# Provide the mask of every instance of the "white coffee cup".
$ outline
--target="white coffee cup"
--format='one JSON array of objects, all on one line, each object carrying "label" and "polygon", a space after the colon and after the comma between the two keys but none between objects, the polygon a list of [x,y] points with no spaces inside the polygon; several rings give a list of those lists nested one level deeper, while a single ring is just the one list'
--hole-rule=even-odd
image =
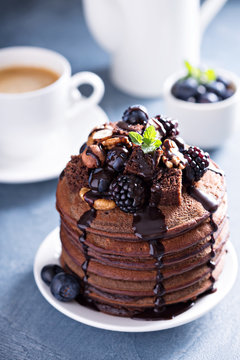
[{"label": "white coffee cup", "polygon": [[134,96],[147,97],[155,97],[162,94],[164,81],[172,73],[181,70],[183,61],[187,60],[197,65],[200,60],[200,49],[202,34],[209,23],[226,2],[228,0],[205,0],[201,6],[200,0],[90,0],[83,0],[85,16],[88,26],[97,42],[112,55],[111,76],[113,83],[122,90]]},{"label": "white coffee cup", "polygon": [[[71,77],[71,66],[67,59],[58,53],[47,49],[35,47],[20,47],[5,48],[0,50],[0,69],[13,66],[26,66],[46,68],[59,74],[59,78],[54,83],[41,89],[23,93],[0,93],[0,161],[13,159],[24,160],[32,157],[42,150],[44,146],[48,146],[51,152],[51,141],[52,135],[62,129],[65,123],[67,125],[68,118],[82,110],[95,105],[101,100],[104,93],[104,86],[103,82],[96,74],[89,72],[79,72]],[[83,84],[90,84],[93,88],[93,93],[88,97],[82,97],[77,87]],[[83,118],[78,120],[84,124]]]},{"label": "white coffee cup", "polygon": [[172,93],[172,88],[176,81],[185,76],[187,74],[181,71],[173,74],[164,82],[164,91],[165,113],[170,116],[179,119],[179,124],[180,134],[188,144],[195,145],[207,150],[215,149],[223,145],[231,136],[240,114],[240,81],[237,75],[229,71],[221,69],[216,69],[216,73],[220,76],[228,80],[232,83],[234,89],[234,93],[232,96],[225,100],[214,103],[194,103],[181,100],[176,98]]}]

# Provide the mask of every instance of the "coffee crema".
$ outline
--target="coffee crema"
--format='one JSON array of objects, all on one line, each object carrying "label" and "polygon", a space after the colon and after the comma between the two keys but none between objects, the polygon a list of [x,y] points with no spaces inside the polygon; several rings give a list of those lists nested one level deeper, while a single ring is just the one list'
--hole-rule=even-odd
[{"label": "coffee crema", "polygon": [[46,87],[50,85],[59,79],[60,75],[57,73],[47,68],[42,67],[26,66],[11,66],[13,67],[8,67],[0,69],[0,93],[23,93],[37,90]]}]

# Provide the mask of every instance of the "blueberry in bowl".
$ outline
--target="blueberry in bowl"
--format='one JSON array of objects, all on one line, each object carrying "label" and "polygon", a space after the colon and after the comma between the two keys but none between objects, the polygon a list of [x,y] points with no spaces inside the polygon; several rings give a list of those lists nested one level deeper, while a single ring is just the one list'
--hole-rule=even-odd
[{"label": "blueberry in bowl", "polygon": [[169,76],[164,83],[164,89],[165,111],[173,117],[178,119],[181,130],[182,137],[189,143],[193,143],[197,146],[206,150],[216,149],[221,146],[230,138],[234,124],[239,118],[240,86],[239,77],[235,74],[229,71],[221,69],[214,70],[210,69],[204,71],[193,67],[187,62],[184,64],[188,67],[187,74],[186,70],[175,73]]},{"label": "blueberry in bowl", "polygon": [[172,94],[178,99],[189,102],[200,103],[213,103],[225,100],[233,95],[235,90],[234,85],[229,79],[217,75],[216,71],[212,69],[202,70],[199,68],[193,67],[189,62],[185,61],[185,64],[187,71],[186,75],[177,80],[172,87]]}]

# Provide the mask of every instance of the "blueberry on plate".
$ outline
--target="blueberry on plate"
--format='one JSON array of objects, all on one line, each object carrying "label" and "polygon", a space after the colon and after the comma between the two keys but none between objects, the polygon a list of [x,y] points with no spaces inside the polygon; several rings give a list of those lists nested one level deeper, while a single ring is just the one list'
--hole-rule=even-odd
[{"label": "blueberry on plate", "polygon": [[44,282],[49,286],[52,280],[55,275],[61,272],[63,272],[63,269],[59,266],[54,264],[50,264],[45,266],[44,266],[41,271],[41,277]]},{"label": "blueberry on plate", "polygon": [[192,98],[190,97],[195,97],[197,94],[198,83],[196,79],[192,77],[186,77],[188,78],[178,80],[173,86],[172,91],[172,93],[176,98],[187,101],[187,99]]},{"label": "blueberry on plate", "polygon": [[214,103],[219,101],[220,100],[218,96],[214,93],[211,92],[207,92],[205,93],[199,97],[198,102],[201,103]]},{"label": "blueberry on plate", "polygon": [[68,302],[73,300],[79,295],[80,291],[80,285],[78,281],[75,276],[62,272],[56,275],[53,279],[50,286],[50,289],[52,293],[56,299],[64,302]]},{"label": "blueberry on plate", "polygon": [[136,125],[138,124],[143,125],[147,123],[148,121],[148,116],[147,111],[145,107],[140,105],[133,105],[124,111],[122,118],[123,121],[126,122],[131,125]]}]

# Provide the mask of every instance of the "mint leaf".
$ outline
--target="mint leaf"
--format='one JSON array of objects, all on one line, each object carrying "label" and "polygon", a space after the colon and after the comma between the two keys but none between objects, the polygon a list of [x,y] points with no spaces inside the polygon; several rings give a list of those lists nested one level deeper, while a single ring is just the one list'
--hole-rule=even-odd
[{"label": "mint leaf", "polygon": [[144,140],[145,139],[150,139],[148,140],[154,141],[155,139],[157,134],[154,126],[152,125],[148,127],[145,131],[143,135]]},{"label": "mint leaf", "polygon": [[184,63],[188,73],[187,76],[189,76],[193,77],[200,83],[204,83],[211,82],[216,80],[216,74],[214,70],[212,69],[208,69],[204,71],[199,68],[192,66],[189,62],[185,60]]},{"label": "mint leaf", "polygon": [[191,76],[192,74],[193,67],[192,66],[186,59],[184,62],[184,63],[189,75]]},{"label": "mint leaf", "polygon": [[153,152],[158,148],[159,148],[162,143],[158,138],[157,140],[157,134],[156,130],[153,125],[152,125],[147,128],[142,136],[139,134],[135,132],[129,132],[129,135],[132,142],[137,145],[141,145],[141,147],[144,153],[148,153]]},{"label": "mint leaf", "polygon": [[158,138],[154,143],[155,149],[159,148],[162,143]]},{"label": "mint leaf", "polygon": [[131,139],[132,143],[133,143],[137,145],[141,145],[143,141],[143,138],[139,133],[131,131],[130,133],[129,131],[129,135]]},{"label": "mint leaf", "polygon": [[207,82],[215,81],[216,79],[216,74],[214,70],[213,69],[209,69],[205,71],[205,75],[207,79]]},{"label": "mint leaf", "polygon": [[149,145],[143,144],[142,145],[142,150],[145,154],[148,153],[154,152],[156,148],[155,148],[154,144]]},{"label": "mint leaf", "polygon": [[149,146],[154,142],[157,135],[156,131],[153,125],[152,125],[148,127],[145,131],[143,135],[143,143]]}]

